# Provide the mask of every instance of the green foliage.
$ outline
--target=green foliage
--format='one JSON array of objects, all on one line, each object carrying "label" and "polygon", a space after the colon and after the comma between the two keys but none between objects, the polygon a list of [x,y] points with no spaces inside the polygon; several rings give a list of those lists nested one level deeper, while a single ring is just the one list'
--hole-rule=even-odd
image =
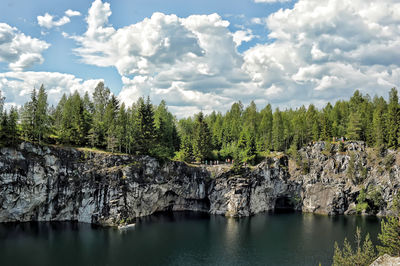
[{"label": "green foliage", "polygon": [[353,249],[349,241],[345,238],[342,250],[339,246],[336,241],[335,243],[333,261],[333,265],[338,266],[357,266],[370,265],[376,257],[376,253],[368,233],[363,242],[362,238],[361,233],[359,228],[357,226],[355,237],[355,249]]},{"label": "green foliage", "polygon": [[211,142],[211,135],[207,124],[204,119],[203,113],[201,112],[197,115],[196,119],[194,135],[193,144],[193,154],[195,158],[197,161],[201,161],[206,159],[210,157],[210,153],[212,149]]},{"label": "green foliage", "polygon": [[[391,90],[388,103],[381,97],[374,97],[372,102],[369,96],[356,91],[349,101],[338,101],[333,105],[328,103],[319,111],[312,103],[308,107],[302,106],[296,109],[275,110],[268,104],[260,112],[253,101],[245,108],[241,102],[233,103],[229,111],[224,114],[215,111],[206,116],[202,113],[178,120],[169,112],[164,100],[157,106],[152,105],[149,98],[145,99],[141,98],[130,106],[120,103],[102,81],[95,88],[91,98],[87,92],[82,98],[77,91],[70,95],[63,95],[56,107],[48,108],[46,92],[42,84],[39,90],[33,89],[30,100],[22,107],[18,115],[15,111],[4,112],[4,98],[0,93],[0,105],[1,139],[10,136],[13,143],[20,137],[34,141],[50,141],[63,144],[90,147],[134,154],[146,154],[162,158],[171,158],[175,156],[185,161],[200,160],[217,157],[223,160],[228,158],[247,163],[255,164],[262,154],[268,151],[284,152],[289,151],[293,158],[297,157],[296,151],[311,142],[320,140],[331,141],[333,137],[341,137],[345,135],[352,139],[365,141],[369,146],[398,148],[400,142],[399,115],[400,110],[396,88]],[[348,175],[356,183],[362,182],[368,174],[367,170],[356,164],[354,160],[350,160]],[[309,172],[308,162],[296,159],[304,174]],[[392,157],[384,162],[386,170],[391,168]],[[329,155],[332,151],[328,142],[323,153]],[[344,143],[339,143],[339,152],[345,151]],[[361,173],[356,181],[355,174],[359,169]],[[210,154],[215,150],[215,155]]]},{"label": "green foliage", "polygon": [[395,196],[394,201],[393,199],[392,215],[386,218],[381,223],[381,232],[378,236],[381,245],[376,246],[380,254],[388,254],[392,256],[400,256],[400,193],[398,192]]},{"label": "green foliage", "polygon": [[34,88],[31,94],[31,100],[25,104],[21,112],[21,126],[23,135],[26,139],[40,142],[46,139],[49,133],[50,127],[50,120],[48,115],[47,92],[46,94],[43,84],[38,92]]},{"label": "green foliage", "polygon": [[355,177],[356,167],[356,161],[355,154],[352,152],[351,151],[347,170],[347,174],[348,178],[354,181]]},{"label": "green foliage", "polygon": [[351,113],[347,130],[347,138],[353,140],[359,140],[362,132],[361,121],[360,115],[356,112],[357,113]]},{"label": "green foliage", "polygon": [[380,210],[384,203],[384,201],[381,192],[381,188],[373,186],[369,186],[367,191],[366,192],[364,188],[362,189],[361,189],[356,201],[357,201],[356,208],[357,213],[367,212],[368,213],[376,213]]},{"label": "green foliage", "polygon": [[387,115],[387,119],[386,123],[387,127],[387,138],[388,146],[392,148],[397,148],[399,143],[398,141],[400,124],[400,116],[399,112],[400,110],[397,90],[393,87],[389,94],[389,101]]},{"label": "green foliage", "polygon": [[366,201],[367,196],[364,188],[362,189],[361,189],[359,194],[356,200],[357,204],[356,205],[356,212],[360,214],[361,213],[362,213],[368,209],[368,203]]},{"label": "green foliage", "polygon": [[394,155],[395,154],[389,154],[386,156],[385,157],[383,161],[384,166],[387,172],[388,171],[392,168],[392,167],[394,164],[396,159]]}]

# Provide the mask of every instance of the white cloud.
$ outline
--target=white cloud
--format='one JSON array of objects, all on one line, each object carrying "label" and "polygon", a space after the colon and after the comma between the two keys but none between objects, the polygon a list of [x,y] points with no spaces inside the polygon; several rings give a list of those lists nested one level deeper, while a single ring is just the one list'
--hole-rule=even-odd
[{"label": "white cloud", "polygon": [[[222,110],[241,97],[244,92],[237,93],[239,88],[248,87],[249,76],[241,68],[243,61],[242,57],[235,48],[244,41],[249,41],[254,37],[249,29],[232,34],[228,29],[229,23],[216,14],[206,15],[193,15],[186,18],[180,18],[175,15],[167,15],[160,13],[155,13],[141,22],[117,29],[108,24],[108,18],[111,14],[110,4],[95,0],[89,10],[87,19],[88,27],[86,33],[81,36],[70,36],[80,45],[75,51],[81,57],[83,62],[98,66],[115,66],[121,76],[124,85],[119,97],[129,104],[142,95],[150,95],[155,102],[165,98],[170,106],[174,106],[174,110],[188,110],[187,106],[195,106],[189,110],[211,110],[216,108]],[[234,100],[231,95],[237,95]]]},{"label": "white cloud", "polygon": [[78,11],[76,11],[69,9],[66,11],[65,10],[65,15],[69,17],[77,16],[81,16],[81,13]]},{"label": "white cloud", "polygon": [[279,2],[282,3],[286,2],[290,2],[293,0],[254,0],[255,3],[275,3]]},{"label": "white cloud", "polygon": [[54,27],[59,27],[71,22],[70,17],[79,16],[82,14],[78,11],[76,11],[69,9],[65,11],[65,16],[61,17],[57,21],[54,16],[47,13],[46,12],[44,16],[37,16],[37,20],[39,25],[48,29],[50,29]]},{"label": "white cloud", "polygon": [[47,49],[51,45],[44,41],[28,36],[23,33],[19,32],[17,28],[9,26],[10,25],[4,23],[0,23],[0,62],[8,63],[9,68],[16,71],[20,71],[32,66],[32,65],[43,62],[42,52]]},{"label": "white cloud", "polygon": [[183,116],[199,110],[226,110],[233,101],[240,100],[245,103],[255,99],[260,104],[270,102],[276,106],[291,107],[312,103],[322,104],[342,98],[347,98],[357,89],[367,93],[385,95],[390,88],[400,83],[400,11],[400,4],[395,0],[386,0],[375,2],[360,0],[347,1],[343,0],[301,0],[290,9],[282,9],[265,18],[254,18],[251,22],[255,24],[265,24],[268,29],[269,39],[267,43],[254,46],[242,54],[237,51],[237,47],[254,37],[251,31],[244,28],[233,33],[228,30],[229,23],[217,14],[203,15],[193,15],[186,18],[156,13],[140,22],[121,28],[115,28],[107,22],[112,13],[110,4],[95,0],[90,8],[86,19],[88,26],[86,33],[80,36],[65,36],[74,39],[79,46],[75,51],[84,63],[100,66],[111,66],[116,68],[121,76],[124,85],[119,97],[128,103],[135,101],[139,96],[150,95],[155,102],[163,98],[178,115]]},{"label": "white cloud", "polygon": [[21,106],[30,99],[30,94],[33,88],[39,88],[43,84],[48,94],[48,100],[49,104],[56,104],[64,93],[68,95],[69,94],[77,91],[82,95],[87,91],[92,94],[98,82],[103,81],[99,79],[84,80],[73,75],[54,72],[12,72],[0,73],[0,90],[2,91],[2,95],[6,97],[6,102],[11,103],[14,105]]},{"label": "white cloud", "polygon": [[54,27],[58,27],[66,24],[70,22],[70,18],[68,16],[64,16],[58,20],[54,20],[54,16],[51,15],[47,13],[46,12],[44,16],[37,16],[37,20],[39,25],[48,29],[50,29]]},{"label": "white cloud", "polygon": [[240,46],[243,42],[248,42],[252,40],[255,36],[253,35],[251,30],[249,29],[245,30],[241,30],[237,31],[233,34],[233,40],[236,45],[236,47]]},{"label": "white cloud", "polygon": [[282,9],[270,15],[266,20],[267,27],[270,31],[269,38],[275,42],[255,46],[244,53],[244,63],[243,68],[260,87],[272,88],[278,85],[282,90],[279,97],[272,100],[287,105],[295,100],[295,106],[304,103],[317,102],[324,103],[341,98],[348,98],[356,88],[371,95],[377,94],[386,96],[387,92],[391,87],[398,86],[400,82],[400,29],[399,25],[400,21],[400,2],[393,0],[387,0],[376,2],[357,0],[350,1],[338,0],[319,1],[315,0],[301,0],[291,9]]}]

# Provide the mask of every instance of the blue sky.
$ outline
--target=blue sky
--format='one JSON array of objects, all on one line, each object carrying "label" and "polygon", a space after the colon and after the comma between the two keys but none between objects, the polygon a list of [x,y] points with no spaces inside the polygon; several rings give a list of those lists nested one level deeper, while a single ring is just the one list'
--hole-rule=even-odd
[{"label": "blue sky", "polygon": [[50,103],[54,103],[65,93],[92,91],[96,84],[102,80],[123,101],[131,105],[139,96],[150,95],[155,104],[165,98],[170,109],[179,117],[188,116],[200,110],[207,112],[213,110],[226,111],[234,101],[242,100],[246,105],[253,99],[261,109],[268,103],[280,108],[296,107],[313,103],[320,107],[330,101],[349,97],[356,88],[371,95],[386,95],[390,88],[398,85],[400,80],[400,28],[400,5],[394,0],[373,1],[363,0],[329,0],[325,1],[309,0],[292,1],[288,0],[216,0],[193,1],[177,0],[97,1],[3,0],[0,12],[0,87],[8,105],[20,105],[29,98],[29,91],[43,83],[48,90]]}]

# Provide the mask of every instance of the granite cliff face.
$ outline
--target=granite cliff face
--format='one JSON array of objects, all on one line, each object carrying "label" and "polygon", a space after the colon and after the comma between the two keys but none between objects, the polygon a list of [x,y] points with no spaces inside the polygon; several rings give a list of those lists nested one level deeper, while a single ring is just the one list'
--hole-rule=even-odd
[{"label": "granite cliff face", "polygon": [[[364,214],[379,215],[387,215],[392,205],[393,195],[399,192],[400,186],[400,153],[388,150],[377,151],[366,147],[363,142],[349,142],[344,144],[341,149],[339,144],[333,145],[323,142],[319,142],[299,150],[297,157],[297,162],[291,161],[290,174],[292,179],[301,184],[302,212],[309,212],[333,215],[340,214],[352,214],[356,212],[356,204],[359,203],[359,211]],[[362,189],[365,192],[366,198],[363,206],[357,199]]]},{"label": "granite cliff face", "polygon": [[28,143],[22,143],[17,149],[2,148],[0,158],[0,222],[19,221],[53,221],[70,220],[107,225],[112,225],[131,220],[136,217],[148,215],[157,211],[178,210],[208,211],[205,180],[209,173],[200,168],[190,168],[182,163],[172,162],[162,166],[153,158],[85,152],[72,149],[66,149],[47,147],[42,147]]},{"label": "granite cliff face", "polygon": [[[234,171],[222,166],[210,166],[206,167],[190,166],[180,162],[169,162],[162,165],[156,160],[147,156],[140,157],[124,155],[117,155],[64,148],[57,148],[22,142],[17,148],[0,148],[0,222],[29,221],[51,221],[70,220],[107,225],[114,225],[131,221],[138,217],[145,216],[160,211],[200,211],[237,217],[251,215],[261,212],[280,209],[290,209],[331,215],[353,213],[355,209],[356,200],[362,188],[368,191],[380,191],[380,206],[363,211],[384,216],[391,205],[392,197],[400,188],[400,180],[399,155],[390,151],[381,156],[372,156],[361,143],[348,143],[343,151],[339,151],[339,145],[326,146],[321,142],[299,151],[295,160],[289,160],[287,156],[282,154],[267,159],[252,169],[248,168]],[[368,205],[373,200],[367,197]]]}]

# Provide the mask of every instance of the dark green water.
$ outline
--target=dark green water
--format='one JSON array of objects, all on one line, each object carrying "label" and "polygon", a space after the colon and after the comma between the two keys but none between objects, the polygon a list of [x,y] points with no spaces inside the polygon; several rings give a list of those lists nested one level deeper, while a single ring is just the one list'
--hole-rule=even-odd
[{"label": "dark green water", "polygon": [[324,265],[330,265],[335,241],[342,243],[345,237],[352,238],[357,225],[364,232],[369,231],[374,241],[379,230],[379,220],[371,217],[331,217],[297,213],[261,214],[250,218],[234,219],[195,213],[156,214],[139,221],[134,229],[122,233],[115,229],[95,227],[85,224],[67,222],[45,223],[0,224],[0,265],[163,265],[316,265],[320,262]]}]

